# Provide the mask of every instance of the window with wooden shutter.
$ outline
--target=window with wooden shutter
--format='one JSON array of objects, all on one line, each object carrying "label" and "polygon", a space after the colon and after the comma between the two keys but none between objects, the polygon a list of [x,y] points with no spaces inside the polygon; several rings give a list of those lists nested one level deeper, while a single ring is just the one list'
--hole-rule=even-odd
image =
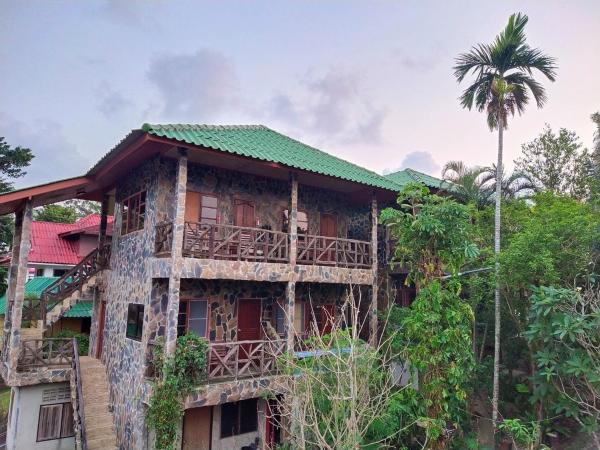
[{"label": "window with wooden shutter", "polygon": [[74,436],[73,413],[71,402],[47,405],[41,405],[39,413],[37,436],[37,442],[42,441],[65,438]]},{"label": "window with wooden shutter", "polygon": [[121,234],[123,235],[143,229],[144,225],[146,208],[146,191],[142,191],[124,199],[122,203],[122,225]]},{"label": "window with wooden shutter", "polygon": [[218,197],[211,194],[204,194],[192,191],[186,191],[185,220],[189,222],[198,222],[206,224],[214,224],[218,223]]}]

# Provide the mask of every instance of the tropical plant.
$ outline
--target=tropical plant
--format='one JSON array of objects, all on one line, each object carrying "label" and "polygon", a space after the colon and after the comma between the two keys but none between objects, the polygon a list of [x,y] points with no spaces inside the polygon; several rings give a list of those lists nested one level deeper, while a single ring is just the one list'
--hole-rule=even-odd
[{"label": "tropical plant", "polygon": [[470,240],[470,208],[449,198],[430,193],[428,188],[418,183],[410,183],[400,192],[397,199],[399,209],[389,208],[383,209],[380,216],[382,224],[387,226],[395,242],[394,259],[409,270],[406,283],[414,283],[419,287],[444,276],[448,273],[456,274],[467,260],[477,256],[479,250]]},{"label": "tropical plant", "polygon": [[[468,52],[458,55],[453,73],[460,84],[471,72],[476,78],[466,89],[461,96],[460,101],[463,108],[472,109],[474,105],[479,112],[486,112],[489,130],[498,130],[498,141],[495,210],[495,237],[494,250],[497,257],[500,253],[501,192],[502,188],[503,158],[503,133],[508,125],[508,117],[523,113],[532,94],[538,107],[542,107],[546,100],[545,88],[533,77],[533,72],[537,71],[553,82],[556,74],[555,59],[546,55],[539,49],[530,47],[526,42],[525,29],[528,19],[526,15],[519,13],[511,15],[505,28],[491,44],[478,44]],[[500,288],[497,282],[494,296],[495,310],[495,343],[493,385],[492,418],[496,426],[498,415],[500,340]],[[499,261],[496,260],[496,273],[500,270]]]},{"label": "tropical plant", "polygon": [[547,124],[542,133],[532,141],[522,145],[522,156],[515,160],[516,168],[528,176],[540,190],[545,190],[560,194],[565,194],[580,199],[586,198],[589,194],[589,174],[590,156],[586,149],[582,149],[582,144],[575,132],[561,128],[557,135]]},{"label": "tropical plant", "polygon": [[[469,203],[473,204],[480,209],[494,202],[495,193],[496,175],[497,172],[495,164],[490,167],[478,167],[480,166],[468,167],[463,161],[449,161],[444,167],[442,171],[442,178],[448,182],[443,185],[449,187],[445,190],[455,198],[464,203]],[[503,199],[513,199],[534,192],[536,187],[528,176],[520,172],[513,172],[507,177],[502,177],[502,195]]]},{"label": "tropical plant", "polygon": [[74,223],[77,218],[76,209],[58,204],[50,204],[41,207],[34,210],[34,219],[38,221],[54,222],[59,223]]}]

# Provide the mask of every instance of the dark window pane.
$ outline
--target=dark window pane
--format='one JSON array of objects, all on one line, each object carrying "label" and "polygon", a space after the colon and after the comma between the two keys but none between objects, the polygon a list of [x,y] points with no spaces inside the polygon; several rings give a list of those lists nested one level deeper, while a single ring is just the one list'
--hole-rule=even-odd
[{"label": "dark window pane", "polygon": [[239,431],[238,426],[238,403],[226,403],[221,405],[221,438],[224,438],[232,436],[237,435]]},{"label": "dark window pane", "polygon": [[207,322],[207,314],[208,306],[207,301],[190,301],[190,315],[188,325],[188,329],[194,332],[200,336],[206,336]]},{"label": "dark window pane", "polygon": [[240,406],[240,429],[239,434],[242,434],[256,431],[258,427],[257,426],[257,399],[250,399],[239,402]]},{"label": "dark window pane", "polygon": [[275,307],[275,328],[278,334],[284,334],[285,332],[285,313],[283,308],[281,304],[276,302]]},{"label": "dark window pane", "polygon": [[126,337],[137,340],[141,340],[142,334],[144,311],[144,305],[132,303],[128,305],[128,311],[126,329]]}]

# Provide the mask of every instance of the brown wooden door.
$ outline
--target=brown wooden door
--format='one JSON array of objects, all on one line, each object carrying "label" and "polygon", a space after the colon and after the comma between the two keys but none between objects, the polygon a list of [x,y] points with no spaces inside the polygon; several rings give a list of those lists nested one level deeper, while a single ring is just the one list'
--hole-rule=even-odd
[{"label": "brown wooden door", "polygon": [[104,333],[105,324],[106,308],[106,302],[101,300],[98,322],[97,334],[96,359],[100,359],[102,354]]},{"label": "brown wooden door", "polygon": [[242,200],[235,200],[235,225],[243,227],[255,227],[255,210],[254,203],[250,201]]},{"label": "brown wooden door", "polygon": [[[251,340],[256,341],[261,339],[261,299],[240,299],[238,305],[238,320],[237,341],[246,341]],[[253,360],[256,365],[260,364],[259,352],[252,353],[258,344],[241,344],[239,351],[239,367],[245,366],[249,359]]]},{"label": "brown wooden door", "polygon": [[212,411],[212,406],[189,409],[185,411],[183,429],[182,450],[210,450],[211,446],[211,433]]},{"label": "brown wooden door", "polygon": [[319,333],[322,335],[331,333],[334,320],[335,320],[335,304],[328,304],[326,305],[322,305],[319,307],[317,321],[318,319],[318,325]]},{"label": "brown wooden door", "polygon": [[[320,236],[333,238],[337,238],[337,219],[335,215],[329,214],[321,214],[320,219]],[[330,239],[322,239],[322,248],[330,248],[325,253],[320,259],[322,261],[326,261],[331,262],[336,261],[335,257],[336,253],[335,248],[335,244],[334,240]]]},{"label": "brown wooden door", "polygon": [[185,212],[185,222],[200,222],[201,201],[201,197],[200,193],[188,190],[186,193]]}]

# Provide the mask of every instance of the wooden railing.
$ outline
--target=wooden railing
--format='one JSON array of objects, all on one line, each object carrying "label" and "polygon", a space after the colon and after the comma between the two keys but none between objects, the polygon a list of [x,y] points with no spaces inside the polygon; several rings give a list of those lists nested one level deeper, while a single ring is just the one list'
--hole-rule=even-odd
[{"label": "wooden railing", "polygon": [[276,372],[277,366],[277,359],[286,351],[286,340],[238,341],[230,342],[210,343],[208,351],[208,375],[209,379],[235,379],[249,377],[257,377],[268,375]]},{"label": "wooden railing", "polygon": [[297,263],[302,264],[327,265],[351,268],[367,268],[371,266],[371,243],[367,241],[363,241],[333,237],[328,237],[309,235],[298,235],[298,250]]},{"label": "wooden railing", "polygon": [[24,371],[46,367],[56,367],[71,366],[73,357],[73,345],[71,339],[61,338],[45,338],[43,339],[30,339],[22,341],[18,364],[18,371]]},{"label": "wooden railing", "polygon": [[72,362],[71,383],[75,385],[75,394],[76,396],[73,409],[74,415],[74,424],[81,446],[81,450],[87,450],[87,441],[84,406],[84,400],[81,381],[81,371],[80,367],[78,342],[76,338],[72,338],[72,343],[73,355]]},{"label": "wooden railing", "polygon": [[264,229],[216,224],[205,224],[194,222],[186,222],[184,232],[183,255],[189,257],[243,261],[284,262],[289,261],[289,239],[286,233]]},{"label": "wooden railing", "polygon": [[95,249],[91,252],[78,264],[49,286],[42,292],[40,300],[41,316],[45,327],[46,313],[72,293],[82,288],[86,281],[103,269],[108,268],[110,257],[111,247],[109,243],[102,247]]}]

